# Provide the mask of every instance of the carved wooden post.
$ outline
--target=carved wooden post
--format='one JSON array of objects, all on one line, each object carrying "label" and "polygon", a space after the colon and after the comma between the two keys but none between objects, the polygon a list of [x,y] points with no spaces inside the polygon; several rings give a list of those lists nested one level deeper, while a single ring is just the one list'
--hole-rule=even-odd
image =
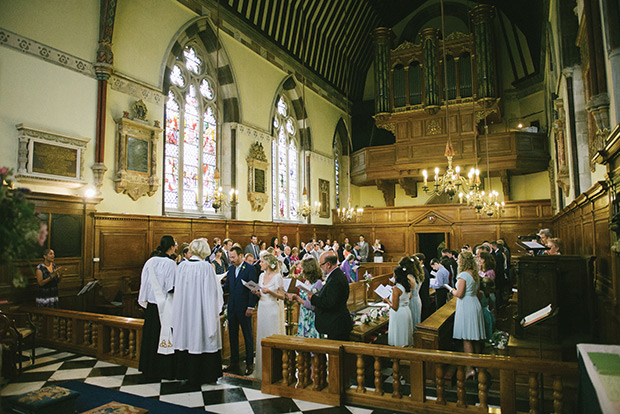
[{"label": "carved wooden post", "polygon": [[110,354],[114,355],[117,345],[117,333],[116,328],[112,327],[110,327]]},{"label": "carved wooden post", "polygon": [[91,345],[91,336],[90,338],[91,331],[91,327],[89,322],[87,321],[83,321],[83,339],[84,345],[89,346]]},{"label": "carved wooden post", "polygon": [[466,399],[465,378],[465,366],[458,366],[457,369],[457,407],[467,407]]},{"label": "carved wooden post", "polygon": [[320,361],[320,368],[319,372],[320,388],[321,389],[325,388],[327,384],[327,361],[326,354],[321,354],[319,359]]},{"label": "carved wooden post", "polygon": [[132,329],[129,332],[129,355],[131,359],[135,359],[136,357],[136,346],[135,335],[135,331],[136,330]]},{"label": "carved wooden post", "polygon": [[67,319],[67,334],[66,332],[67,339],[66,337],[67,342],[71,343],[73,342],[72,338],[73,330],[73,320],[71,319]]},{"label": "carved wooden post", "polygon": [[357,354],[357,360],[356,364],[357,370],[357,388],[356,392],[359,393],[365,393],[366,389],[364,385],[365,378],[364,367],[364,361],[363,357],[365,357],[361,354]]},{"label": "carved wooden post", "polygon": [[485,412],[488,411],[488,401],[487,403],[488,395],[488,377],[486,369],[480,367],[478,377],[478,390],[479,400],[480,406]]},{"label": "carved wooden post", "polygon": [[530,409],[529,414],[537,414],[539,405],[538,384],[538,373],[529,373],[529,397]]},{"label": "carved wooden post", "polygon": [[305,381],[305,354],[307,353],[298,350],[296,358],[297,364],[297,369],[298,373],[297,378],[296,388],[303,388],[306,386]]},{"label": "carved wooden post", "polygon": [[60,333],[59,331],[60,338],[58,338],[62,341],[65,341],[66,339],[66,322],[67,322],[65,318],[60,318]]},{"label": "carved wooden post", "polygon": [[289,351],[285,350],[283,350],[282,355],[282,372],[283,384],[285,385],[289,385],[288,382],[288,378],[289,378],[288,374],[289,356]]},{"label": "carved wooden post", "polygon": [[312,389],[316,391],[320,390],[320,376],[319,372],[320,368],[320,361],[319,354],[315,352],[313,359],[313,374],[312,372],[313,385]]},{"label": "carved wooden post", "polygon": [[401,398],[402,396],[400,392],[400,375],[399,370],[400,366],[399,361],[396,357],[393,362],[393,389],[392,398]]},{"label": "carved wooden post", "polygon": [[126,353],[125,335],[125,329],[121,328],[119,328],[119,355],[123,357]]},{"label": "carved wooden post", "polygon": [[444,397],[444,381],[443,377],[444,375],[443,364],[437,363],[435,366],[436,385],[437,397],[436,404],[446,405]]},{"label": "carved wooden post", "polygon": [[91,345],[93,348],[97,348],[98,346],[98,334],[99,326],[97,325],[91,324],[92,330],[92,343]]},{"label": "carved wooden post", "polygon": [[381,368],[380,358],[377,356],[375,356],[374,367],[374,378],[375,390],[375,394],[379,395],[383,395],[384,393],[382,387],[383,383],[382,379]]}]

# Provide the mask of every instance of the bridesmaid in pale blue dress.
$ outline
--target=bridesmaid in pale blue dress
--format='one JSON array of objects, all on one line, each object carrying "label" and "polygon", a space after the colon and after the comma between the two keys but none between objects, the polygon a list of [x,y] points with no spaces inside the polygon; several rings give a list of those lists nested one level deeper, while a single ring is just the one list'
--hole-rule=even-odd
[{"label": "bridesmaid in pale blue dress", "polygon": [[[460,254],[458,260],[458,269],[459,273],[457,278],[456,289],[452,289],[451,292],[457,298],[454,323],[453,338],[463,340],[464,353],[474,353],[478,347],[479,343],[478,341],[486,339],[485,325],[481,306],[478,298],[480,283],[480,279],[476,262],[472,253],[466,251]],[[469,367],[465,378],[473,377],[476,371]]]},{"label": "bridesmaid in pale blue dress", "polygon": [[411,297],[408,305],[412,316],[413,332],[415,332],[417,324],[421,322],[422,307],[422,303],[419,295],[421,286],[424,281],[425,277],[424,271],[418,258],[414,256],[409,257],[403,257],[399,262],[399,266],[404,267],[407,272],[407,277],[411,287]]}]

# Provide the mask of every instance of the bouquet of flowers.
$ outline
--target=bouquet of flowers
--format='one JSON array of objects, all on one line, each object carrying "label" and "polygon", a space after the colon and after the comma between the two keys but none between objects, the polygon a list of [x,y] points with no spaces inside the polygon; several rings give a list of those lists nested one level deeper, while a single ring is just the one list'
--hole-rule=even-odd
[{"label": "bouquet of flowers", "polygon": [[493,334],[491,339],[490,340],[491,345],[495,348],[498,349],[504,349],[507,347],[509,340],[510,335],[506,332],[504,331],[496,330]]},{"label": "bouquet of flowers", "polygon": [[370,283],[370,282],[372,279],[372,275],[367,271],[366,271],[363,276],[364,280],[366,284],[366,288],[369,289]]},{"label": "bouquet of flowers", "polygon": [[376,320],[379,319],[380,315],[380,313],[378,309],[372,309],[370,312],[370,316],[372,320]]},{"label": "bouquet of flowers", "polygon": [[387,317],[389,313],[389,306],[385,306],[379,311],[380,315],[380,317]]},{"label": "bouquet of flowers", "polygon": [[372,319],[370,315],[366,313],[365,313],[361,315],[360,322],[364,324],[368,324],[370,323]]}]

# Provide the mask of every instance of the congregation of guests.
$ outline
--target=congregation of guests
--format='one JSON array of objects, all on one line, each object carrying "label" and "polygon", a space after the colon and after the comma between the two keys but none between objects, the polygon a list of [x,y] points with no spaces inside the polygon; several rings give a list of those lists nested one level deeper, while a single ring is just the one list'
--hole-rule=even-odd
[{"label": "congregation of guests", "polygon": [[[214,383],[224,372],[241,373],[239,346],[239,328],[243,335],[246,353],[244,374],[262,377],[261,340],[275,334],[285,334],[285,300],[299,303],[298,336],[348,341],[354,323],[348,308],[349,284],[360,280],[358,272],[360,264],[373,258],[384,257],[386,249],[378,238],[371,247],[362,234],[353,246],[348,238],[338,241],[312,239],[297,246],[290,246],[287,236],[271,238],[268,243],[252,234],[245,248],[229,239],[214,238],[212,247],[205,238],[178,246],[172,235],[162,237],[160,245],[144,265],[138,302],[146,309],[139,369],[150,379],[182,379],[195,384]],[[510,248],[500,239],[471,247],[465,244],[459,253],[444,248],[425,266],[427,258],[422,252],[401,258],[393,272],[392,293],[384,302],[389,306],[388,345],[411,347],[416,326],[444,304],[452,296],[457,297],[453,338],[462,341],[464,352],[480,352],[482,341],[491,337],[495,328],[495,310],[505,302],[510,288]],[[54,266],[53,251],[47,251],[42,264],[37,269],[37,282],[52,292],[40,297],[48,301],[62,273]],[[222,338],[220,318],[224,312],[227,318],[230,347],[230,366],[222,367]],[[550,245],[545,254],[560,254],[561,242],[548,234],[546,242]],[[256,313],[256,339],[252,334],[252,316]],[[295,280],[285,285],[286,278],[294,278],[304,285],[297,289]],[[229,295],[224,306],[224,294]]]}]

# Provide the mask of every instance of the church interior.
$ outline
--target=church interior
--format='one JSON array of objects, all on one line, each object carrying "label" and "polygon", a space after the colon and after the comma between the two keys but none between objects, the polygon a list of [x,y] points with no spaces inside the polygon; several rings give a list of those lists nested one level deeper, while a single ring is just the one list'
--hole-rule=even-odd
[{"label": "church interior", "polygon": [[[460,412],[620,412],[618,363],[610,375],[598,375],[595,354],[620,355],[620,200],[620,106],[614,100],[620,81],[620,4],[614,0],[105,0],[1,0],[0,5],[0,212],[0,317],[2,353],[2,405],[6,410],[14,396],[70,381],[84,412],[111,400],[175,413],[197,407],[208,412]],[[165,235],[172,235],[179,246],[199,238],[227,240],[245,247],[253,235],[270,245],[286,236],[292,248],[316,240],[356,244],[361,235],[372,246],[377,239],[385,253],[361,262],[350,288],[348,308],[359,316],[381,299],[373,290],[389,282],[401,258],[422,252],[425,266],[445,248],[454,251],[500,240],[507,249],[505,302],[497,310],[497,328],[507,341],[500,346],[487,345],[481,355],[466,354],[453,336],[456,296],[419,322],[407,349],[386,345],[387,317],[355,325],[349,342],[297,337],[299,304],[286,301],[286,335],[268,337],[262,341],[262,378],[226,375],[215,384],[188,388],[177,382],[147,382],[138,370],[144,313],[137,301],[144,265]],[[38,267],[50,248],[55,254],[55,265],[63,269],[54,308],[37,307]],[[533,255],[527,243],[547,228],[561,248],[561,255]],[[549,304],[555,309],[530,328],[524,318]],[[227,322],[222,314],[222,359],[230,357]],[[465,377],[473,365],[476,378]]]}]

